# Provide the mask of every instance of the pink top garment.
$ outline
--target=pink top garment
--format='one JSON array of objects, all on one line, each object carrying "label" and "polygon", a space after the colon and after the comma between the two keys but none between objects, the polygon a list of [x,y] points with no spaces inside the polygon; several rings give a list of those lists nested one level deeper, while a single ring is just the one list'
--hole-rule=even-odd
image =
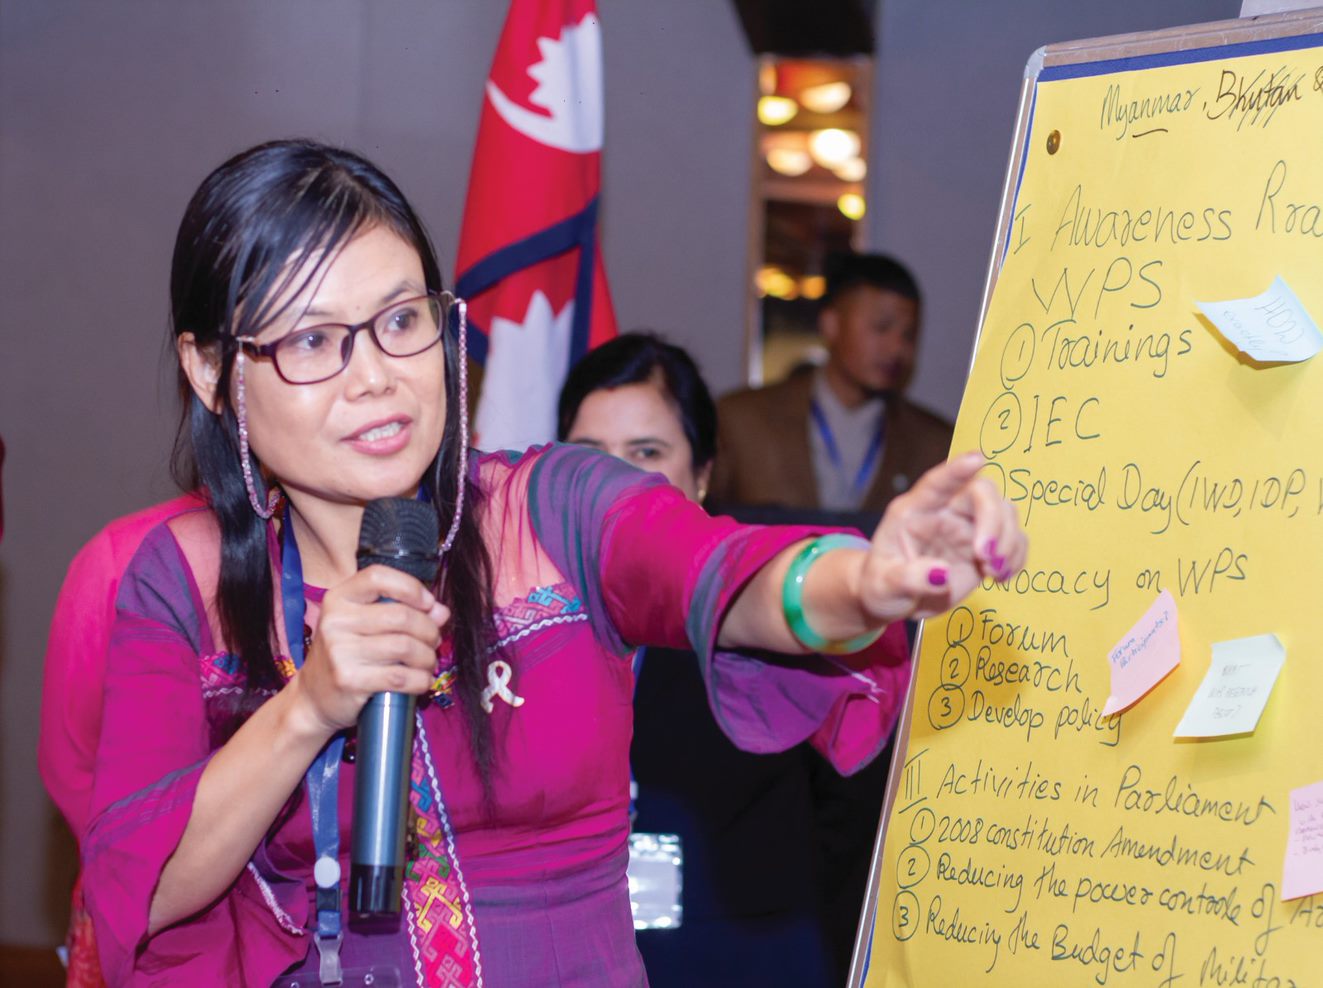
[{"label": "pink top garment", "polygon": [[[100,732],[106,656],[121,577],[146,534],[167,519],[206,505],[199,493],[190,493],[117,520],[102,529],[77,553],[70,565],[56,603],[45,656],[42,709],[38,748],[38,767],[48,791],[81,846],[89,819],[95,756]],[[66,947],[68,951],[68,988],[103,988],[103,981],[80,881],[72,891]]]},{"label": "pink top garment", "polygon": [[206,504],[201,495],[190,493],[112,522],[93,537],[73,558],[56,603],[46,651],[38,758],[38,767],[47,789],[81,845],[88,822],[96,748],[100,733],[106,656],[121,577],[145,536],[163,521]]},{"label": "pink top garment", "polygon": [[[497,698],[491,715],[496,754],[491,815],[484,806],[460,710],[434,703],[423,707],[421,744],[440,782],[472,911],[485,983],[495,986],[647,985],[634,940],[625,877],[633,648],[645,644],[694,649],[699,657],[713,712],[727,736],[747,751],[778,751],[808,739],[842,771],[858,769],[876,754],[893,725],[909,671],[899,628],[874,649],[846,661],[717,652],[717,631],[732,601],[753,574],[783,548],[816,532],[805,528],[755,528],[709,517],[674,489],[607,456],[575,447],[548,447],[522,455],[485,455],[474,466],[485,500],[479,511],[494,566],[498,632],[518,706]],[[188,820],[198,779],[223,736],[242,673],[207,617],[204,591],[216,578],[188,564],[216,555],[214,522],[203,508],[161,523],[147,534],[123,577],[107,660],[102,728],[84,853],[85,889],[109,985],[266,985],[306,961],[310,945],[313,848],[309,812],[301,787],[229,891],[199,916],[146,938],[147,912],[153,889]],[[458,905],[430,901],[385,948],[410,981],[417,970],[415,925],[445,922]],[[341,867],[347,876],[354,768],[345,763],[340,774]],[[373,945],[346,940],[348,964]]]}]

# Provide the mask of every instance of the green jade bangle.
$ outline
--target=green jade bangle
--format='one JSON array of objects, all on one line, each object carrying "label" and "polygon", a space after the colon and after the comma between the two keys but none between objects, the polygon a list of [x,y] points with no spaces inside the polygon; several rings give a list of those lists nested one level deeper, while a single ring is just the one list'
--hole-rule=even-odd
[{"label": "green jade bangle", "polygon": [[816,538],[795,556],[786,574],[782,589],[782,603],[784,616],[792,634],[798,642],[811,652],[822,654],[847,654],[857,652],[872,644],[882,635],[882,628],[845,641],[831,641],[821,636],[809,626],[805,617],[803,605],[804,582],[813,563],[822,555],[834,549],[849,547],[867,549],[871,544],[860,537],[843,534],[830,534]]}]

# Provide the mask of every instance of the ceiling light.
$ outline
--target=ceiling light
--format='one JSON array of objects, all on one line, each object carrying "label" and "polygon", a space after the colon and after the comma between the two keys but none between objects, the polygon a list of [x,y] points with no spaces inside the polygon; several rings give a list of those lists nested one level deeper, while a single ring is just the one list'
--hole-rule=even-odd
[{"label": "ceiling light", "polygon": [[759,296],[769,296],[789,300],[794,299],[798,294],[798,286],[796,280],[784,271],[773,265],[764,265],[757,273],[755,280]]},{"label": "ceiling light", "polygon": [[818,275],[811,275],[802,279],[799,286],[800,294],[805,298],[811,300],[818,300],[825,294],[826,286],[826,280],[824,276]]},{"label": "ceiling light", "polygon": [[841,213],[851,220],[859,221],[865,215],[866,205],[864,197],[856,193],[844,193],[837,200],[837,206]]},{"label": "ceiling light", "polygon": [[862,157],[854,157],[843,162],[833,169],[836,176],[844,182],[860,182],[865,178],[867,171],[867,165]]},{"label": "ceiling light", "polygon": [[813,131],[809,139],[809,150],[815,160],[824,167],[833,168],[838,167],[848,160],[859,156],[861,148],[860,138],[854,131],[834,128]]},{"label": "ceiling light", "polygon": [[768,165],[779,174],[790,177],[795,177],[805,174],[812,166],[812,159],[808,152],[800,149],[786,148],[772,148],[767,151],[766,158]]},{"label": "ceiling light", "polygon": [[815,112],[824,114],[833,113],[843,108],[849,101],[852,95],[852,90],[849,84],[843,81],[835,81],[809,87],[801,91],[799,98],[802,105]]},{"label": "ceiling light", "polygon": [[794,118],[798,111],[798,105],[794,100],[783,96],[767,95],[760,97],[757,107],[757,113],[759,121],[767,126],[779,126]]}]

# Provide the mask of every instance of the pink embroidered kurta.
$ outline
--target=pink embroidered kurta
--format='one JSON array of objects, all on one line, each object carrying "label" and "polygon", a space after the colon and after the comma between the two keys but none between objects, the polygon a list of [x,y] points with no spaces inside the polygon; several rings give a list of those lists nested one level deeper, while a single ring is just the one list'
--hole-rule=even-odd
[{"label": "pink embroidered kurta", "polygon": [[[873,758],[891,729],[909,671],[901,634],[848,661],[725,653],[714,648],[720,623],[739,590],[776,553],[815,532],[802,528],[755,528],[709,517],[674,489],[605,455],[574,447],[550,447],[523,455],[485,455],[474,468],[485,498],[480,517],[494,564],[500,658],[510,666],[508,682],[491,696],[495,756],[490,814],[484,804],[461,712],[434,702],[422,707],[421,756],[435,779],[414,796],[428,829],[441,826],[431,795],[443,797],[476,930],[475,967],[489,986],[646,985],[634,940],[625,878],[632,677],[628,655],[639,644],[691,648],[699,655],[713,713],[728,736],[747,751],[776,751],[808,739],[845,772]],[[238,662],[217,639],[203,602],[215,572],[194,572],[199,560],[215,559],[214,526],[204,509],[163,524],[148,535],[123,579],[109,652],[103,722],[85,860],[87,895],[110,985],[266,985],[308,957],[313,851],[308,805],[300,789],[230,889],[203,914],[147,938],[145,932],[151,892],[187,821],[198,778],[223,735],[232,701],[242,687]],[[435,881],[432,896],[407,904],[401,933],[385,940],[347,938],[345,961],[386,957],[418,984],[447,984],[424,957],[432,923],[458,928],[467,903],[452,900]],[[348,874],[354,769],[344,763],[340,777],[343,872]]]},{"label": "pink embroidered kurta", "polygon": [[[38,767],[50,796],[64,816],[76,840],[81,844],[88,824],[96,749],[100,732],[106,655],[120,580],[145,535],[165,520],[205,504],[201,495],[191,493],[119,519],[102,529],[80,550],[71,563],[55,606],[45,658]],[[67,988],[99,988],[103,985],[90,919],[87,914],[80,880],[73,889],[66,946],[68,950]]]}]

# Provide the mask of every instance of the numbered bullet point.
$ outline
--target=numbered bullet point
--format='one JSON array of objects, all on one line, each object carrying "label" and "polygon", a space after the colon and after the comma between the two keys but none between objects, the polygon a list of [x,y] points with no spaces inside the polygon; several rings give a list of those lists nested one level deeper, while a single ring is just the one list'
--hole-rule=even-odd
[{"label": "numbered bullet point", "polygon": [[909,845],[901,853],[897,862],[897,884],[902,889],[908,889],[922,881],[926,877],[931,867],[931,859],[925,849],[916,845]]},{"label": "numbered bullet point", "polygon": [[1009,449],[1018,439],[1022,424],[1022,409],[1019,399],[1013,392],[1005,391],[994,400],[985,416],[980,429],[980,448],[984,455],[990,459]]},{"label": "numbered bullet point", "polygon": [[930,723],[936,730],[943,730],[951,727],[959,721],[964,712],[965,700],[963,692],[957,687],[943,685],[933,692],[929,700],[928,711]]},{"label": "numbered bullet point", "polygon": [[1033,326],[1024,322],[1012,332],[1002,351],[1000,366],[1001,380],[1004,388],[1009,390],[1028,373],[1032,365],[1036,348],[1036,333]]},{"label": "numbered bullet point", "polygon": [[946,633],[948,646],[960,645],[972,635],[975,625],[975,619],[971,609],[963,605],[950,612],[946,624]]},{"label": "numbered bullet point", "polygon": [[935,830],[936,824],[936,813],[927,806],[919,809],[915,816],[910,821],[910,839],[913,844],[923,844],[929,839]]},{"label": "numbered bullet point", "polygon": [[903,942],[911,938],[918,929],[920,921],[920,902],[915,894],[907,890],[902,890],[896,896],[893,906],[892,929],[895,939]]},{"label": "numbered bullet point", "polygon": [[941,680],[943,685],[958,688],[962,687],[968,679],[972,669],[971,657],[967,649],[962,644],[956,644],[948,647],[941,660]]}]

